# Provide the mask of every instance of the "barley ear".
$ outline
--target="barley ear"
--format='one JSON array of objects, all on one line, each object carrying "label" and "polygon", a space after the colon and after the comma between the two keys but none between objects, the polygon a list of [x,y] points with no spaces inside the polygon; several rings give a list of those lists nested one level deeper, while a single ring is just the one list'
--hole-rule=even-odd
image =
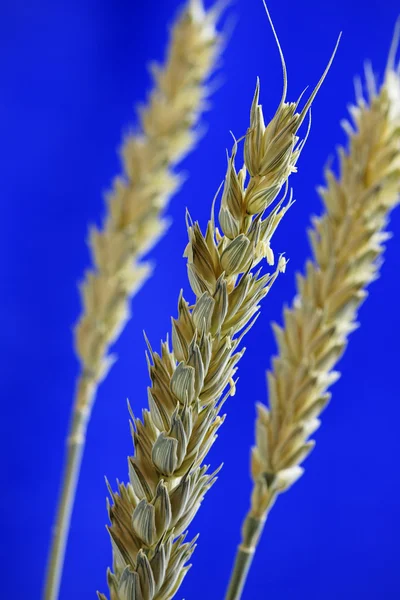
[{"label": "barley ear", "polygon": [[67,458],[51,548],[44,596],[45,600],[56,600],[58,593],[69,526],[89,418],[99,384],[106,376],[116,357],[108,353],[110,347],[116,340],[130,316],[130,300],[151,273],[151,265],[140,261],[141,257],[167,229],[167,221],[162,214],[171,196],[179,188],[180,178],[174,171],[175,164],[194,146],[198,136],[197,124],[208,94],[207,81],[221,52],[223,38],[216,28],[222,5],[216,5],[206,12],[201,0],[189,0],[172,29],[165,65],[152,65],[154,85],[147,104],[139,111],[139,133],[129,133],[123,141],[121,152],[123,174],[116,178],[107,197],[107,212],[101,228],[91,227],[88,241],[93,265],[87,272],[81,286],[82,314],[75,328],[75,347],[80,363],[67,451]]},{"label": "barley ear", "polygon": [[379,91],[371,70],[367,67],[367,100],[361,86],[357,84],[357,102],[350,109],[352,124],[346,121],[344,126],[349,138],[347,151],[339,149],[340,176],[336,177],[328,167],[325,172],[326,184],[320,191],[324,207],[323,215],[314,219],[309,233],[313,258],[307,262],[304,275],[297,276],[297,295],[290,309],[285,310],[282,327],[274,326],[279,355],[273,359],[271,369],[267,376],[269,406],[257,406],[256,443],[251,456],[251,471],[253,486],[250,510],[243,524],[241,545],[238,550],[227,600],[239,600],[247,573],[267,516],[278,495],[288,489],[303,473],[302,463],[315,446],[311,437],[320,424],[319,417],[331,398],[328,389],[340,376],[334,369],[346,347],[349,334],[355,329],[358,309],[365,298],[367,286],[378,277],[385,241],[389,238],[386,228],[390,212],[399,203],[400,185],[400,65],[395,66],[395,58],[400,29],[398,22],[384,81]]}]

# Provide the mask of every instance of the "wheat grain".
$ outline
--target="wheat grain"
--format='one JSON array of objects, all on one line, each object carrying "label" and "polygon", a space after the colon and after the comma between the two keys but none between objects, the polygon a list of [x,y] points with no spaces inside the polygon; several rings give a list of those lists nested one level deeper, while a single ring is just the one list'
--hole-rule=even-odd
[{"label": "wheat grain", "polygon": [[[320,425],[319,416],[330,400],[328,389],[340,376],[333,368],[344,352],[349,334],[357,327],[355,320],[359,306],[366,296],[366,287],[378,276],[384,244],[389,236],[385,230],[389,213],[399,201],[400,187],[400,66],[395,69],[392,49],[383,85],[378,92],[371,69],[367,67],[368,100],[363,99],[361,84],[357,85],[357,104],[349,109],[354,124],[343,123],[349,138],[349,151],[339,150],[340,176],[336,177],[328,167],[326,171],[326,187],[320,190],[326,213],[314,220],[309,234],[314,258],[307,262],[304,276],[297,276],[297,295],[291,308],[285,309],[283,328],[273,325],[279,353],[273,360],[268,379],[269,408],[259,403],[256,424],[256,445],[252,451],[251,471],[254,484],[250,510],[244,522],[242,537],[227,598],[233,600],[240,598],[248,569],[266,518],[278,494],[288,489],[303,473],[302,463],[315,445],[310,437]],[[394,50],[400,29],[400,21],[396,30]]]},{"label": "wheat grain", "polygon": [[297,137],[297,132],[331,63],[301,112],[297,112],[298,103],[286,103],[286,74],[284,65],[284,92],[276,114],[265,127],[257,83],[250,116],[250,125],[244,143],[244,167],[237,172],[235,165],[236,141],[229,157],[219,213],[220,232],[214,221],[214,206],[204,236],[197,222],[187,216],[189,241],[186,251],[189,282],[196,299],[190,307],[181,294],[178,304],[178,317],[172,320],[172,350],[168,341],[162,343],[160,355],[148,347],[148,364],[151,382],[148,392],[149,410],[144,410],[142,420],[132,415],[132,431],[135,453],[129,460],[129,484],[118,484],[118,492],[110,491],[113,503],[109,505],[110,533],[113,551],[113,572],[107,571],[111,600],[168,600],[174,596],[189,567],[187,563],[195,547],[195,541],[185,542],[185,532],[197,511],[206,492],[215,482],[217,472],[209,474],[203,462],[225,418],[219,414],[227,397],[235,392],[235,373],[244,349],[238,349],[242,339],[257,317],[260,302],[267,294],[279,271],[284,270],[286,260],[281,256],[274,273],[263,275],[252,270],[265,256],[272,265],[271,237],[291,203],[283,198],[272,208],[273,203],[294,170],[304,143]]},{"label": "wheat grain", "polygon": [[90,228],[89,243],[93,266],[86,274],[81,290],[83,312],[75,329],[75,346],[81,367],[77,382],[70,433],[68,439],[68,453],[56,523],[54,530],[45,590],[46,600],[57,598],[70,519],[80,467],[87,426],[98,385],[106,375],[115,358],[107,352],[127,322],[131,297],[151,273],[150,265],[140,261],[141,256],[155,243],[168,225],[162,213],[170,197],[178,188],[180,180],[173,170],[174,165],[193,147],[197,137],[196,126],[207,95],[206,81],[214,67],[222,45],[222,37],[215,27],[223,7],[222,3],[205,12],[202,0],[190,0],[173,27],[166,62],[163,67],[153,65],[155,87],[150,96],[148,105],[140,110],[139,133],[130,133],[122,144],[123,175],[116,178],[107,199],[107,213],[101,229]]}]

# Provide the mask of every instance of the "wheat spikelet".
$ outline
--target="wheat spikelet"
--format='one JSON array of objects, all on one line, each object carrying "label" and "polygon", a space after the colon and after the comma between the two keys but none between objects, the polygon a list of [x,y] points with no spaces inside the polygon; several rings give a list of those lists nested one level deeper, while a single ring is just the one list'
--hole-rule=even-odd
[{"label": "wheat spikelet", "polygon": [[203,462],[225,418],[219,414],[227,397],[235,392],[235,373],[244,349],[238,349],[242,339],[257,317],[259,304],[286,263],[280,257],[275,273],[263,275],[252,270],[265,256],[271,265],[274,259],[270,244],[272,235],[291,203],[283,198],[272,208],[273,203],[295,167],[304,143],[299,141],[297,133],[330,65],[302,110],[297,113],[298,103],[286,103],[286,71],[283,63],[285,85],[281,102],[271,122],[265,127],[257,83],[250,116],[250,125],[244,143],[244,166],[238,172],[235,167],[236,141],[228,161],[219,215],[220,232],[215,223],[214,206],[204,236],[198,224],[187,215],[188,243],[186,250],[189,283],[196,299],[190,306],[181,293],[178,303],[178,317],[172,320],[172,349],[168,341],[162,343],[160,355],[148,346],[148,363],[151,385],[148,389],[149,410],[144,410],[142,420],[132,415],[131,425],[135,454],[129,458],[129,484],[118,484],[118,492],[110,491],[113,504],[109,505],[110,533],[113,551],[113,572],[107,571],[111,600],[167,600],[175,595],[189,567],[187,563],[195,547],[195,541],[185,542],[185,532],[198,509],[205,493],[215,482],[216,472],[210,474]]},{"label": "wheat spikelet", "polygon": [[223,4],[216,5],[208,11],[204,10],[202,0],[189,0],[172,29],[167,58],[164,66],[153,65],[154,87],[147,106],[141,109],[139,117],[139,133],[130,133],[122,144],[123,175],[116,178],[107,199],[107,213],[101,230],[94,227],[90,230],[89,243],[93,266],[86,274],[81,290],[83,312],[75,329],[75,346],[81,367],[77,382],[71,427],[68,439],[68,454],[51,549],[44,598],[52,600],[57,598],[70,519],[84,446],[87,425],[98,385],[105,376],[115,359],[108,353],[110,345],[117,339],[129,316],[130,299],[150,274],[150,264],[140,262],[141,256],[155,243],[167,226],[161,212],[179,185],[180,180],[173,170],[174,165],[193,147],[197,137],[196,126],[207,95],[206,82],[221,51],[222,37],[216,28]]},{"label": "wheat spikelet", "polygon": [[326,213],[314,220],[309,234],[314,258],[307,262],[304,276],[298,275],[296,297],[291,308],[284,309],[284,327],[273,326],[280,354],[272,360],[272,368],[268,375],[269,408],[259,403],[256,425],[256,445],[252,451],[251,471],[254,484],[250,512],[245,520],[231,586],[227,596],[229,600],[240,598],[245,576],[265,520],[278,494],[288,489],[303,473],[301,464],[315,445],[310,437],[320,425],[319,416],[331,398],[328,389],[340,376],[333,368],[344,352],[349,334],[357,327],[356,318],[358,308],[367,295],[366,288],[378,275],[385,241],[390,237],[385,230],[390,212],[399,201],[400,187],[400,68],[395,70],[392,51],[384,83],[378,92],[371,69],[367,67],[368,100],[363,99],[361,83],[358,87],[357,104],[349,109],[354,125],[346,122],[344,126],[349,138],[348,152],[339,149],[340,174],[337,178],[330,169],[326,169],[326,187],[320,190]]}]

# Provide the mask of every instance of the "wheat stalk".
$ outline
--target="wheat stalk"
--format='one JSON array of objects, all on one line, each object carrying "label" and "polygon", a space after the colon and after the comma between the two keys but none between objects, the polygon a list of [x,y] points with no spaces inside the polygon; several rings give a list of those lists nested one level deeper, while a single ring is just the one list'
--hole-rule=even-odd
[{"label": "wheat stalk", "polygon": [[[256,319],[261,301],[286,263],[282,256],[274,273],[263,275],[252,270],[265,257],[273,265],[271,237],[291,203],[283,198],[272,208],[274,202],[295,167],[305,141],[300,142],[297,133],[332,61],[302,110],[297,113],[298,103],[286,103],[286,73],[284,64],[284,89],[281,102],[271,122],[265,127],[257,82],[244,147],[244,166],[238,172],[235,166],[236,140],[228,162],[219,215],[219,230],[214,221],[214,205],[204,236],[198,223],[187,216],[189,242],[186,249],[189,283],[196,299],[190,307],[181,294],[178,303],[178,317],[172,320],[172,349],[168,341],[162,343],[160,355],[148,345],[148,364],[151,382],[148,392],[149,410],[144,410],[142,420],[132,415],[131,425],[135,454],[128,459],[130,483],[119,484],[117,493],[110,490],[112,504],[108,506],[111,525],[109,529],[113,552],[113,572],[107,571],[111,600],[168,600],[174,596],[189,568],[188,562],[195,546],[195,540],[185,542],[185,532],[197,511],[206,491],[215,483],[217,471],[210,474],[203,462],[225,417],[220,415],[225,400],[235,392],[234,376],[244,349],[239,349],[241,341]],[[100,600],[107,598],[99,593]]]},{"label": "wheat stalk", "polygon": [[248,570],[267,516],[279,493],[288,489],[303,473],[302,463],[315,445],[310,437],[320,425],[318,417],[330,400],[328,389],[340,376],[333,368],[344,352],[349,334],[357,327],[356,318],[358,308],[367,295],[366,288],[378,275],[385,241],[390,237],[385,230],[390,212],[399,201],[400,187],[400,66],[395,69],[394,60],[400,29],[399,21],[383,85],[378,92],[371,69],[367,66],[368,100],[364,99],[361,83],[357,83],[357,104],[349,109],[354,125],[345,122],[344,126],[349,138],[349,151],[339,150],[340,176],[336,177],[330,169],[326,169],[326,187],[320,190],[326,213],[314,220],[309,234],[314,258],[307,262],[304,276],[298,275],[296,297],[291,308],[284,309],[284,327],[273,326],[279,352],[268,375],[269,409],[259,403],[256,425],[256,445],[252,451],[251,473],[254,484],[250,510],[243,524],[242,541],[238,549],[227,600],[236,600],[240,598]]},{"label": "wheat stalk", "polygon": [[168,225],[161,214],[171,196],[178,188],[181,179],[173,172],[173,167],[194,145],[197,137],[196,124],[204,107],[207,93],[206,82],[221,51],[222,37],[215,27],[223,7],[221,2],[206,12],[201,0],[189,0],[172,29],[166,62],[164,66],[153,65],[154,87],[147,104],[139,112],[139,133],[130,133],[124,140],[121,151],[123,175],[116,178],[107,199],[107,213],[101,229],[90,228],[89,245],[93,266],[86,274],[81,289],[83,312],[75,329],[75,348],[80,361],[80,373],[77,380],[71,425],[67,443],[67,457],[57,515],[53,535],[44,596],[46,600],[55,600],[58,594],[70,521],[85,441],[87,426],[98,386],[116,359],[108,352],[128,320],[130,301],[135,292],[149,276],[151,269],[149,264],[140,261],[141,256],[153,245]]}]

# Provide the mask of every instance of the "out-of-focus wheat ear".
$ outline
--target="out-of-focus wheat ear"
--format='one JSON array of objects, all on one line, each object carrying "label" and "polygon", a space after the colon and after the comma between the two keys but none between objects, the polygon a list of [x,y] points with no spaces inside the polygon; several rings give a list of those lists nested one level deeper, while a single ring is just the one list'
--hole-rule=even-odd
[{"label": "out-of-focus wheat ear", "polygon": [[122,174],[116,178],[106,198],[106,213],[101,227],[90,228],[89,242],[92,264],[81,283],[82,313],[74,331],[75,347],[80,363],[80,372],[77,380],[70,434],[68,440],[67,459],[50,553],[44,596],[45,600],[55,600],[58,596],[66,543],[88,422],[99,384],[104,378],[115,359],[109,352],[110,346],[116,341],[130,316],[130,300],[151,274],[151,264],[141,262],[141,258],[166,230],[168,222],[162,214],[170,198],[180,185],[182,179],[175,171],[175,166],[194,146],[198,137],[198,122],[209,94],[208,81],[220,56],[225,37],[216,29],[224,4],[219,2],[207,11],[201,0],[189,0],[172,26],[165,64],[152,67],[154,85],[147,102],[139,111],[139,127],[125,136],[121,148]]},{"label": "out-of-focus wheat ear", "polygon": [[247,573],[266,519],[278,495],[291,487],[302,475],[304,470],[301,464],[313,449],[314,441],[310,438],[320,425],[320,415],[330,401],[328,389],[340,376],[334,369],[346,347],[349,335],[358,325],[356,320],[359,307],[366,297],[366,287],[378,277],[385,243],[389,236],[385,230],[391,210],[398,204],[400,192],[400,62],[396,64],[400,33],[400,21],[397,22],[383,83],[379,89],[369,63],[365,67],[366,93],[360,81],[356,80],[356,104],[350,108],[352,123],[344,122],[344,128],[349,137],[347,150],[339,149],[339,177],[328,168],[325,172],[326,185],[319,190],[324,209],[320,217],[314,218],[309,233],[313,258],[306,263],[305,274],[297,276],[297,292],[291,308],[284,310],[283,327],[273,326],[279,353],[273,360],[268,379],[269,407],[259,405],[256,423],[256,446],[252,449],[251,468],[253,487],[250,510],[245,520],[227,600],[239,600]]}]

